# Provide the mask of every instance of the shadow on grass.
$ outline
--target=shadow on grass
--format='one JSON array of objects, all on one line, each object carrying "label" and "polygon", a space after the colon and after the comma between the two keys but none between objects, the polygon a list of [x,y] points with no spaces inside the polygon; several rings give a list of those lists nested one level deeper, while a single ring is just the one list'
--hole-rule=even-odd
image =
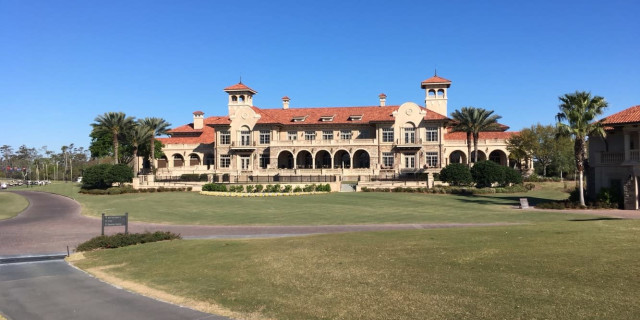
[{"label": "shadow on grass", "polygon": [[618,220],[625,220],[624,218],[610,217],[597,217],[593,218],[577,219],[571,219],[567,221],[579,222],[598,221]]},{"label": "shadow on grass", "polygon": [[550,202],[556,201],[557,200],[543,198],[533,197],[511,196],[497,196],[470,195],[466,196],[460,196],[459,200],[463,202],[477,204],[510,205],[520,205],[520,198],[527,198],[530,206],[535,206],[541,203]]}]

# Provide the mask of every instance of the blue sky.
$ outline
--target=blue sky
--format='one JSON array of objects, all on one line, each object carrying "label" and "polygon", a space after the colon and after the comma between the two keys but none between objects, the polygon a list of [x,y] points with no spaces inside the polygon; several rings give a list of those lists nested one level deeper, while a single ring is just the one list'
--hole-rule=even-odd
[{"label": "blue sky", "polygon": [[536,123],[551,124],[558,109],[558,96],[582,89],[605,97],[609,103],[608,115],[640,103],[640,1],[214,1],[0,1],[0,108],[2,112],[0,145],[59,148],[68,143],[89,147],[90,124],[98,114],[116,110],[140,118],[150,116],[163,117],[175,126],[192,122],[192,111],[203,110],[206,116],[227,114],[225,87],[240,80],[258,92],[253,103],[262,108],[281,107],[281,96],[290,96],[292,107],[376,105],[381,92],[387,93],[387,104],[425,103],[419,82],[437,73],[453,81],[449,94],[449,112],[467,105],[495,110],[514,131]]}]

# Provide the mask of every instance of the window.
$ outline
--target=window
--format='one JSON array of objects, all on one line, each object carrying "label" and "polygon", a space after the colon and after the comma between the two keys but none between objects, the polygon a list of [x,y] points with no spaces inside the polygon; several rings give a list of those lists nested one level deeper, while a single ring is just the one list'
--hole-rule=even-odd
[{"label": "window", "polygon": [[242,155],[241,157],[240,155],[241,169],[242,170],[249,170],[250,162],[250,156],[246,155]]},{"label": "window", "polygon": [[305,140],[315,140],[316,138],[316,132],[314,131],[305,131]]},{"label": "window", "polygon": [[367,129],[361,129],[358,134],[357,139],[368,139],[369,137],[369,130]]},{"label": "window", "polygon": [[220,144],[223,145],[229,145],[231,142],[231,136],[229,131],[221,131],[220,134]]},{"label": "window", "polygon": [[341,139],[344,140],[350,140],[352,137],[352,132],[349,130],[341,130]]},{"label": "window", "polygon": [[409,128],[404,128],[404,143],[407,144],[415,144],[415,128],[411,127],[407,127]]},{"label": "window", "polygon": [[266,153],[260,155],[260,168],[265,169],[267,168],[270,163],[270,154]]},{"label": "window", "polygon": [[269,144],[270,142],[270,138],[271,134],[270,130],[260,130],[260,144]]},{"label": "window", "polygon": [[293,122],[304,122],[306,120],[307,116],[294,116],[292,119]]},{"label": "window", "polygon": [[226,154],[224,155],[220,155],[220,167],[223,168],[228,168],[230,167],[231,159],[230,155]]},{"label": "window", "polygon": [[436,127],[427,127],[426,130],[426,141],[435,142],[433,141],[438,141],[438,128]]},{"label": "window", "polygon": [[333,131],[329,130],[323,130],[323,140],[332,140],[333,138]]},{"label": "window", "polygon": [[406,154],[404,155],[405,161],[405,168],[415,168],[415,154]]},{"label": "window", "polygon": [[394,154],[390,152],[384,152],[382,153],[383,167],[388,168],[392,168],[394,164]]},{"label": "window", "polygon": [[297,140],[297,131],[288,131],[288,140]]},{"label": "window", "polygon": [[394,132],[393,128],[382,128],[382,138],[383,142],[393,142],[394,140]]},{"label": "window", "polygon": [[320,120],[323,122],[329,122],[333,121],[334,116],[321,116]]},{"label": "window", "polygon": [[251,131],[249,130],[242,130],[241,132],[240,130],[240,135],[241,139],[240,144],[242,146],[247,146],[251,145],[251,138],[250,140],[251,135]]},{"label": "window", "polygon": [[349,118],[350,121],[361,121],[362,119],[362,115],[350,115]]},{"label": "window", "polygon": [[438,165],[438,152],[426,152],[426,163],[428,167],[437,167]]}]

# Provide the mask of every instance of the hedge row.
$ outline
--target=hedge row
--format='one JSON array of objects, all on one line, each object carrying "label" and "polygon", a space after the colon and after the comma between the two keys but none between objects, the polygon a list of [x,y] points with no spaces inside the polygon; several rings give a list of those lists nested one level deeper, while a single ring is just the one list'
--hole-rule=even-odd
[{"label": "hedge row", "polygon": [[98,164],[84,169],[82,183],[83,181],[83,188],[88,189],[106,189],[111,187],[115,183],[121,185],[124,183],[131,182],[133,178],[133,173],[132,168],[125,164]]},{"label": "hedge row", "polygon": [[206,174],[183,174],[180,176],[180,180],[183,181],[199,182],[208,181],[208,175]]},{"label": "hedge row", "polygon": [[75,250],[79,252],[93,250],[101,248],[107,249],[108,248],[116,248],[133,245],[168,240],[182,239],[181,238],[180,234],[176,234],[168,231],[158,231],[151,233],[151,232],[127,234],[120,233],[113,235],[95,237],[79,245]]},{"label": "hedge row", "polygon": [[79,193],[94,195],[114,195],[130,193],[146,193],[165,192],[188,191],[192,191],[192,187],[167,187],[149,188],[135,189],[130,186],[123,186],[121,187],[114,187],[106,189],[80,189]]},{"label": "hedge row", "polygon": [[527,192],[535,187],[531,183],[526,185],[516,185],[507,187],[489,188],[460,187],[452,186],[441,186],[430,188],[407,188],[403,187],[387,188],[370,188],[364,187],[360,190],[363,192],[396,192],[419,193],[444,194],[453,194],[470,195],[483,194],[506,193],[516,193]]},{"label": "hedge row", "polygon": [[301,192],[330,192],[331,190],[330,184],[318,184],[306,185],[303,187],[297,186],[294,188],[290,185],[285,185],[283,186],[279,184],[269,185],[264,186],[260,184],[256,185],[232,185],[227,188],[225,184],[209,183],[202,186],[202,191],[227,192],[231,192],[240,193],[244,192],[249,193],[288,193],[292,192],[296,193]]}]

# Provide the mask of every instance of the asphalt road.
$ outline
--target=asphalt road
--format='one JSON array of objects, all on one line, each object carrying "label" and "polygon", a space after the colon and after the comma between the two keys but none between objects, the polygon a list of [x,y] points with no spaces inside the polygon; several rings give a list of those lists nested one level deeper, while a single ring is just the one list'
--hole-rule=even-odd
[{"label": "asphalt road", "polygon": [[159,320],[190,319],[202,319],[221,320],[229,318],[208,314],[162,302],[120,289],[102,282],[68,265],[63,261],[49,261],[18,264],[10,264],[0,265],[0,313],[9,319],[50,320],[85,319],[155,319]]}]

